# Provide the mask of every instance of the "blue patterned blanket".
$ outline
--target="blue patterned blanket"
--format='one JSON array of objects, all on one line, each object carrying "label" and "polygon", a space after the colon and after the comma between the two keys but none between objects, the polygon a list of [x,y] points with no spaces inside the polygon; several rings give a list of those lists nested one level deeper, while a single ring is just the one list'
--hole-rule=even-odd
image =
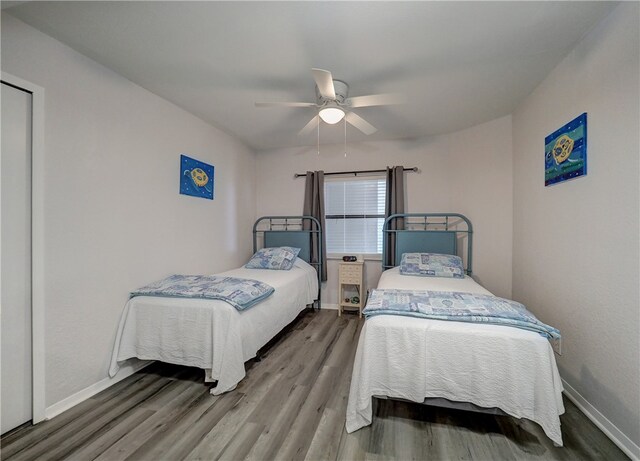
[{"label": "blue patterned blanket", "polygon": [[186,298],[198,298],[220,300],[227,302],[239,311],[245,310],[260,302],[272,294],[275,290],[272,286],[256,280],[216,276],[190,275],[172,275],[166,278],[143,287],[130,293],[130,297],[143,296],[177,297]]},{"label": "blue patterned blanket", "polygon": [[376,289],[371,291],[367,304],[363,312],[367,318],[378,315],[389,314],[431,319],[503,325],[534,331],[547,338],[554,339],[560,339],[560,331],[541,322],[520,303],[495,296],[458,292],[416,290]]}]

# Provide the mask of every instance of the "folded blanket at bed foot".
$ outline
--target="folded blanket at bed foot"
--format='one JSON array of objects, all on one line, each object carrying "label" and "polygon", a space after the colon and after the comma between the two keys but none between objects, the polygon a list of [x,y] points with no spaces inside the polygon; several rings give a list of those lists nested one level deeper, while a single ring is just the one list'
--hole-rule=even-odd
[{"label": "folded blanket at bed foot", "polygon": [[212,299],[225,301],[239,311],[245,310],[257,304],[271,295],[274,291],[273,287],[265,283],[256,280],[231,277],[196,275],[181,275],[175,274],[131,292],[129,297],[146,296],[192,298]]},{"label": "folded blanket at bed foot", "polygon": [[420,290],[374,289],[370,294],[368,301],[363,313],[367,318],[378,315],[398,315],[438,320],[454,321],[503,325],[533,331],[549,339],[559,340],[561,336],[559,330],[541,322],[520,303],[495,296],[462,292]]}]

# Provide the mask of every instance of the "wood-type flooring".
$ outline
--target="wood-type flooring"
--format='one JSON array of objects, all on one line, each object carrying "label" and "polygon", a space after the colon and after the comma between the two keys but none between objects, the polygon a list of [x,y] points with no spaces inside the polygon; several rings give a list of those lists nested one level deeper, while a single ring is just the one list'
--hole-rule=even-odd
[{"label": "wood-type flooring", "polygon": [[565,447],[554,447],[538,425],[526,420],[439,408],[405,402],[374,399],[374,424],[351,434],[345,433],[344,424],[352,367],[359,334],[364,321],[353,315],[338,316],[334,309],[305,312],[262,351],[261,359],[247,362],[247,376],[234,391],[218,396],[211,395],[201,370],[159,363],[155,363],[56,417],[34,426],[26,424],[0,438],[0,458],[7,461],[40,460],[356,460],[619,460],[628,458],[569,401],[565,399],[566,412],[561,418]]}]

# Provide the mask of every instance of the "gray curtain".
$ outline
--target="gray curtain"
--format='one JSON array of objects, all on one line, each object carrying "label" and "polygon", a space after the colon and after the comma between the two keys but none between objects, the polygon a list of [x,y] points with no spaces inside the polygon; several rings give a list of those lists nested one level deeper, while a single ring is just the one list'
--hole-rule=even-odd
[{"label": "gray curtain", "polygon": [[[318,254],[318,234],[312,234],[311,257],[311,261],[316,263],[321,260],[322,264],[321,281],[327,281],[326,239],[324,234],[325,226],[324,186],[324,171],[318,171],[312,172],[308,170],[306,174],[305,192],[303,208],[303,214],[314,217],[320,222],[322,229],[322,249],[321,254]],[[303,229],[311,229],[311,223],[307,219],[303,224]]]},{"label": "gray curtain", "polygon": [[[386,167],[386,188],[385,211],[385,218],[391,215],[405,212],[404,205],[404,166]],[[396,254],[396,237],[395,233],[389,233],[385,240],[387,260],[385,262],[386,265],[394,266]],[[398,229],[404,229],[404,218],[400,218],[390,221],[388,228],[393,230]]]}]

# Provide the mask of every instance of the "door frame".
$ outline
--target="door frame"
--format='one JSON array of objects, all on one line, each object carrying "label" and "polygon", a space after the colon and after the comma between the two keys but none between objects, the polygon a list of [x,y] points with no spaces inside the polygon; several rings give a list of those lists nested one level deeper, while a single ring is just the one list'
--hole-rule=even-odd
[{"label": "door frame", "polygon": [[31,207],[31,238],[32,254],[31,258],[32,350],[32,420],[34,424],[45,420],[46,401],[45,378],[45,308],[44,236],[44,132],[45,110],[44,100],[45,94],[44,88],[3,71],[1,75],[1,81],[32,94],[32,136]]}]

